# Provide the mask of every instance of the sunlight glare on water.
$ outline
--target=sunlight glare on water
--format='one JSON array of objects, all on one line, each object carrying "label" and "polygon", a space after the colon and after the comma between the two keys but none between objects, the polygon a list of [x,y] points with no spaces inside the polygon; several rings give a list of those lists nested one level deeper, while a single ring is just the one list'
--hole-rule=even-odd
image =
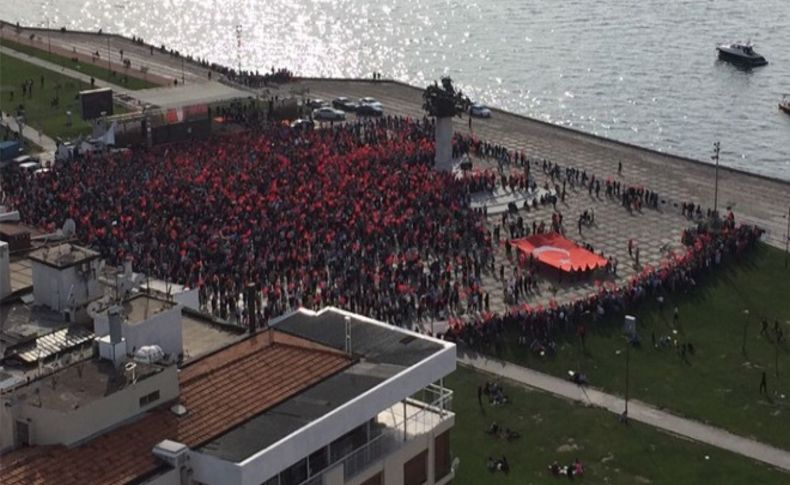
[{"label": "sunlight glare on water", "polygon": [[[735,1],[663,0],[570,0],[566,2],[526,0],[226,0],[61,0],[53,1],[3,0],[2,19],[27,24],[61,26],[74,29],[109,31],[132,35],[216,62],[236,66],[239,53],[244,69],[288,68],[303,76],[368,77],[373,72],[421,86],[447,73],[477,100],[536,118],[612,138],[708,161],[714,140],[722,140],[722,164],[790,180],[790,117],[776,109],[782,94],[790,92],[790,0],[757,0],[747,5]],[[715,44],[750,38],[771,64],[746,72],[716,60]],[[241,53],[237,51],[236,24],[242,27]]]}]

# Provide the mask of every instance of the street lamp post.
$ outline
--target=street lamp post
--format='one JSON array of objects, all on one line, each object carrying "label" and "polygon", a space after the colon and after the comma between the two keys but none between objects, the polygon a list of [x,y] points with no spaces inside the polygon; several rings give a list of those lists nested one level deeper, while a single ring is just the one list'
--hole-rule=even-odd
[{"label": "street lamp post", "polygon": [[715,175],[714,198],[714,216],[718,215],[717,214],[718,188],[719,157],[720,151],[720,142],[716,141],[714,144],[714,155],[710,158],[715,161]]},{"label": "street lamp post", "polygon": [[237,47],[237,51],[238,73],[240,77],[241,71],[242,65],[241,56],[242,28],[241,24],[236,24]]},{"label": "street lamp post", "polygon": [[785,268],[788,268],[788,255],[790,255],[790,206],[788,209],[787,219],[788,219],[786,234],[786,239],[785,244],[786,248],[785,263]]},{"label": "street lamp post", "polygon": [[107,37],[107,49],[108,67],[108,71],[110,71],[110,75],[112,75],[112,71],[110,58],[111,54],[110,40],[110,36],[108,34]]},{"label": "street lamp post", "polygon": [[627,342],[626,349],[626,376],[625,399],[625,406],[624,415],[627,420],[628,412],[629,391],[630,383],[630,342]]}]

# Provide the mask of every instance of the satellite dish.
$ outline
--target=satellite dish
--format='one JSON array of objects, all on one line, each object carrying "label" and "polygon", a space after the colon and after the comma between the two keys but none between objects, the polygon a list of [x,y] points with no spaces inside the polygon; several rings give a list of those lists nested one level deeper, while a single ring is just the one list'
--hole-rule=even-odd
[{"label": "satellite dish", "polygon": [[64,223],[62,230],[64,238],[70,238],[75,234],[76,230],[76,224],[74,220],[68,217]]}]

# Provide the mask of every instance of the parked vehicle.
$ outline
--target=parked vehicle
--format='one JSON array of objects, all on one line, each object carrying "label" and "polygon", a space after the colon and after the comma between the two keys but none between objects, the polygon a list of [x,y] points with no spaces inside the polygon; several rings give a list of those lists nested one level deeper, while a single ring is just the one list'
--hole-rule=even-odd
[{"label": "parked vehicle", "polygon": [[470,106],[469,113],[471,116],[479,118],[491,118],[491,112],[489,108],[481,104],[474,103]]},{"label": "parked vehicle", "polygon": [[371,104],[360,104],[356,112],[358,116],[383,116],[383,109],[379,106]]},{"label": "parked vehicle", "polygon": [[382,105],[379,101],[372,97],[362,97],[364,98],[360,98],[359,103],[360,106],[365,105],[375,106],[383,110],[383,106]]},{"label": "parked vehicle", "polygon": [[346,112],[354,112],[358,109],[358,104],[354,102],[350,99],[346,97],[338,97],[333,100],[332,105],[334,108],[339,109]]},{"label": "parked vehicle", "polygon": [[312,99],[308,100],[305,104],[308,108],[313,109],[318,109],[324,107],[328,105],[327,102],[321,99],[315,98],[317,99]]},{"label": "parked vehicle", "polygon": [[296,119],[290,123],[290,127],[295,130],[302,131],[302,130],[307,131],[314,129],[315,125],[312,121],[305,119]]},{"label": "parked vehicle", "polygon": [[345,120],[345,113],[337,109],[332,108],[328,107],[325,107],[314,110],[312,115],[314,120],[325,121],[341,121]]}]

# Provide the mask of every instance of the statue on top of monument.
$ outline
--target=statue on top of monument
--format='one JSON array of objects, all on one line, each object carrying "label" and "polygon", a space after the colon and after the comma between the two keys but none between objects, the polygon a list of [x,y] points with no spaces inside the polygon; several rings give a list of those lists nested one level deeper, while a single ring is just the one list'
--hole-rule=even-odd
[{"label": "statue on top of monument", "polygon": [[456,116],[460,117],[468,110],[471,103],[468,97],[463,94],[461,90],[456,90],[450,77],[441,77],[441,86],[435,81],[424,90],[423,97],[423,109],[427,112],[429,116],[439,118],[448,118]]}]

